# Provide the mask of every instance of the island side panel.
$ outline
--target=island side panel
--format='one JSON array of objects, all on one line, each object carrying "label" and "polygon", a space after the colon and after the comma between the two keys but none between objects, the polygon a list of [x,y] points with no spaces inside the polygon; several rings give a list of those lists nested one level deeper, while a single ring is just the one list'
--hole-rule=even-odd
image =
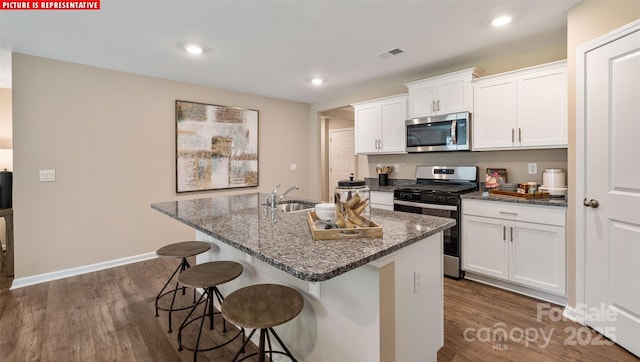
[{"label": "island side panel", "polygon": [[[276,329],[297,358],[308,361],[437,361],[437,350],[444,346],[443,329],[443,302],[442,233],[438,233],[369,264],[320,283],[320,297],[309,293],[309,283],[294,277],[198,231],[195,238],[212,243],[210,252],[197,256],[197,263],[216,260],[234,260],[242,263],[245,269],[243,276],[220,287],[224,295],[244,286],[259,283],[278,283],[294,287],[303,294],[305,301],[303,312],[295,319]],[[415,273],[420,273],[420,288],[415,288]]]},{"label": "island side panel", "polygon": [[242,264],[244,268],[243,274],[238,278],[219,287],[224,296],[235,290],[248,285],[264,283],[276,283],[290,286],[301,292],[305,301],[305,305],[300,315],[284,325],[274,328],[297,359],[311,362],[340,361],[368,362],[381,360],[378,347],[380,339],[379,302],[379,268],[368,265],[355,269],[332,279],[318,283],[320,287],[320,297],[309,293],[310,283],[292,276],[255,258],[248,257],[242,252],[201,232],[196,232],[196,240],[211,242],[211,251],[197,256],[197,263],[219,260],[233,260]]}]

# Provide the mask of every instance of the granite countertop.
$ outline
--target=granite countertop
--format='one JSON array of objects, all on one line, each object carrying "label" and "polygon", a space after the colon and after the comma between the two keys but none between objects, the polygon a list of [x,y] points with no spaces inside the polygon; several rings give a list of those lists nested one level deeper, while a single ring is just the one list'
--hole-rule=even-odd
[{"label": "granite countertop", "polygon": [[470,199],[479,200],[496,201],[516,203],[530,205],[556,206],[561,207],[567,207],[567,202],[566,198],[551,198],[531,199],[527,199],[504,195],[490,194],[487,196],[483,196],[482,191],[478,191],[461,195],[461,199]]},{"label": "granite countertop", "polygon": [[156,203],[152,204],[152,208],[292,275],[305,281],[324,281],[359,267],[455,225],[455,220],[424,215],[375,209],[371,209],[371,219],[383,227],[383,237],[336,240],[313,240],[306,219],[307,211],[289,213],[273,212],[261,205],[266,195],[255,193]]}]

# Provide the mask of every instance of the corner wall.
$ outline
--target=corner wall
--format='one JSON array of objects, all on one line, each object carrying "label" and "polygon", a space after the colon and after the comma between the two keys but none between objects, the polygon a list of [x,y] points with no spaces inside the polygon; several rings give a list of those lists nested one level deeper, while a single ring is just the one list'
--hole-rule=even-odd
[{"label": "corner wall", "polygon": [[576,174],[576,128],[576,61],[577,56],[576,51],[579,46],[632,22],[640,18],[640,1],[635,0],[629,1],[583,1],[568,12],[568,70],[569,92],[568,102],[569,110],[569,135],[568,164],[569,204],[567,215],[567,270],[568,302],[569,306],[575,306],[576,302],[576,229],[577,225],[576,220],[576,198],[582,198],[584,195],[576,195],[574,190],[578,182],[585,182],[581,176]]},{"label": "corner wall", "polygon": [[[309,105],[222,90],[13,53],[14,210],[15,214],[15,277],[20,278],[148,253],[166,244],[195,238],[193,230],[151,209],[150,203],[185,198],[206,197],[230,193],[266,191],[281,183],[283,188],[296,183],[301,188],[296,194],[301,197],[312,197],[309,179]],[[259,188],[253,188],[182,194],[175,194],[175,115],[174,104],[176,99],[248,108],[259,110]],[[38,170],[56,169],[56,182],[38,182]],[[298,164],[296,173],[289,171],[290,162]]]}]

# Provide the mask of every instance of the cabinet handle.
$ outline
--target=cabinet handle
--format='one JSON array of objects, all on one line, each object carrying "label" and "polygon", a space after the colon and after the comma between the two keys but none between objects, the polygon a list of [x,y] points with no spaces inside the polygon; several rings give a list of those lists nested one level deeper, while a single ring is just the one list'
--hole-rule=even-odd
[{"label": "cabinet handle", "polygon": [[436,101],[432,101],[432,113],[435,113],[437,111],[436,106]]},{"label": "cabinet handle", "polygon": [[521,129],[522,128],[518,128],[518,142],[522,143],[520,142],[522,142],[521,132],[522,134]]},{"label": "cabinet handle", "polygon": [[513,242],[513,227],[510,227],[510,241]]},{"label": "cabinet handle", "polygon": [[380,149],[379,142],[381,141],[377,140],[375,142],[375,147],[378,151]]},{"label": "cabinet handle", "polygon": [[440,111],[440,102],[438,99],[437,104],[437,110]]},{"label": "cabinet handle", "polygon": [[503,241],[506,241],[506,226],[503,226]]},{"label": "cabinet handle", "polygon": [[512,128],[512,143],[516,142],[515,141],[515,130],[516,129]]},{"label": "cabinet handle", "polygon": [[383,148],[383,144],[382,140],[379,140],[379,149],[382,150]]}]

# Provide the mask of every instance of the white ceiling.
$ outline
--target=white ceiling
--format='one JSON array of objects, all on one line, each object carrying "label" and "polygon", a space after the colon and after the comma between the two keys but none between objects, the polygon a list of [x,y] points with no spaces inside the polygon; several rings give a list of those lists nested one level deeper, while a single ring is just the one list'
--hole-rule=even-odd
[{"label": "white ceiling", "polygon": [[[102,0],[100,11],[0,11],[0,87],[11,87],[11,51],[218,88],[309,103],[319,102],[371,87],[390,77],[416,77],[482,59],[529,50],[566,39],[567,11],[581,0],[520,0],[498,1],[482,0],[412,1],[141,1]],[[490,28],[489,22],[493,15],[509,11],[514,17],[513,23],[502,29]],[[205,46],[205,54],[194,56],[180,50],[186,42],[198,42]],[[406,53],[384,60],[374,55],[395,48],[402,48]],[[325,77],[328,82],[320,87],[309,84],[313,76]]]}]

